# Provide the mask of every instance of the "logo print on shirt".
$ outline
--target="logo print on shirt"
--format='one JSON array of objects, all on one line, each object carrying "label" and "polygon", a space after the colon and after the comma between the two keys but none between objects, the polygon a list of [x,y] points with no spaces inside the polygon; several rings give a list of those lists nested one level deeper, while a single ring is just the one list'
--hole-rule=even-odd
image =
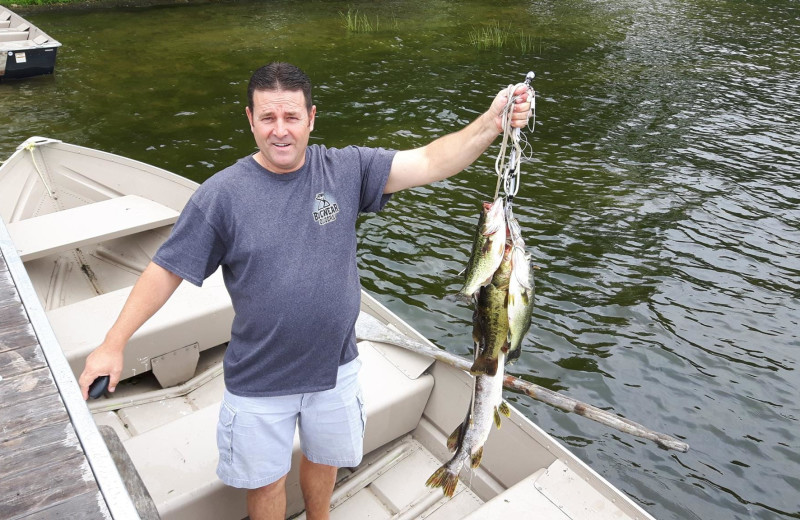
[{"label": "logo print on shirt", "polygon": [[314,220],[319,223],[320,226],[335,221],[337,213],[340,211],[337,203],[331,197],[331,200],[326,199],[324,191],[321,193],[316,194],[315,199],[317,203],[316,211],[313,211]]}]

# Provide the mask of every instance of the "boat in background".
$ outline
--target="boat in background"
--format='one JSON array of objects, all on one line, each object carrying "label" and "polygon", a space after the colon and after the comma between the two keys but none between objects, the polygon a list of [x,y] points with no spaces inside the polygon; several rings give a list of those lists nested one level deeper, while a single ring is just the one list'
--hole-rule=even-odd
[{"label": "boat in background", "polygon": [[[512,518],[563,520],[653,519],[643,509],[513,407],[501,427],[490,434],[479,469],[465,469],[452,499],[425,485],[426,480],[450,455],[446,438],[463,419],[472,396],[472,376],[457,368],[387,343],[360,340],[361,376],[367,417],[363,461],[359,467],[340,469],[332,503],[332,519],[426,519],[437,520]],[[30,138],[0,168],[0,213],[75,378],[81,373],[86,355],[103,340],[137,279],[169,232],[181,209],[199,185],[167,171],[126,158],[50,139]],[[114,394],[89,403],[96,425],[113,429],[162,518],[171,520],[226,519],[237,520],[247,517],[244,491],[224,486],[215,473],[217,459],[216,428],[223,391],[222,361],[234,312],[218,270],[199,288],[184,282],[165,306],[134,335],[125,351],[123,379]],[[429,341],[363,290],[360,320],[378,321],[383,327],[433,347]],[[287,514],[304,518],[298,472],[299,440],[295,438],[292,469],[287,478]]]},{"label": "boat in background", "polygon": [[55,66],[58,49],[62,44],[41,30],[7,8],[0,5],[0,80],[10,78],[22,78],[53,73]]}]

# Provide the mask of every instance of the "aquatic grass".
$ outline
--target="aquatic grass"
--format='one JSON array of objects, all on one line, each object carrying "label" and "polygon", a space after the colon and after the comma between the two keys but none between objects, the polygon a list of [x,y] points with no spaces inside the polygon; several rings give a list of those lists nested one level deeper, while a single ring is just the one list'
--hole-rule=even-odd
[{"label": "aquatic grass", "polygon": [[498,49],[507,48],[517,48],[523,53],[535,53],[538,46],[539,55],[541,53],[542,44],[541,39],[529,34],[525,34],[524,29],[515,33],[511,26],[501,26],[499,22],[495,21],[489,25],[481,27],[476,27],[470,30],[469,37],[470,44],[480,50]]},{"label": "aquatic grass", "polygon": [[376,14],[374,26],[371,22],[366,14],[362,14],[358,10],[348,9],[346,14],[341,12],[339,13],[343,21],[344,26],[347,31],[357,33],[365,33],[378,31],[380,25],[378,16]]},{"label": "aquatic grass", "polygon": [[[535,53],[537,49],[537,38],[532,35],[528,35],[524,34],[524,31],[520,31],[517,37],[518,46],[523,54],[531,53]],[[542,55],[541,54],[542,48],[542,39],[540,36],[538,39],[538,54]]]},{"label": "aquatic grass", "polygon": [[490,25],[471,29],[469,35],[470,44],[481,50],[496,48],[496,49],[503,48],[508,40],[511,31],[509,27],[504,27],[500,26],[499,22],[495,21]]}]

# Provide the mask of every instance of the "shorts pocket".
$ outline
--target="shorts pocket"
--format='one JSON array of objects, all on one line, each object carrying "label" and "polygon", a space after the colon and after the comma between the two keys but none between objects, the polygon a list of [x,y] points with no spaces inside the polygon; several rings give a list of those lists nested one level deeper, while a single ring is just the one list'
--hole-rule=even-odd
[{"label": "shorts pocket", "polygon": [[219,417],[219,422],[217,428],[217,441],[220,460],[226,463],[232,463],[233,423],[237,412],[224,401],[222,401]]},{"label": "shorts pocket", "polygon": [[367,418],[366,411],[364,404],[363,392],[360,388],[356,396],[360,411],[361,421],[361,435],[362,439],[364,438]]}]

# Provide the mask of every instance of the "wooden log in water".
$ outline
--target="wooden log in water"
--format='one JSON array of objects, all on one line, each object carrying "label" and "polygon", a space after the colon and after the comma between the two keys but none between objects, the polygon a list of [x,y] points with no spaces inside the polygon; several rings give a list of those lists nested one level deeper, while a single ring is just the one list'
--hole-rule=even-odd
[{"label": "wooden log in water", "polygon": [[[507,373],[504,377],[504,386],[509,389],[519,391],[535,399],[565,411],[577,414],[628,434],[653,441],[663,448],[684,452],[688,451],[689,445],[669,435],[653,431],[633,421],[620,417],[609,412],[511,375]],[[392,344],[469,372],[472,362],[443,350],[437,349],[392,330],[372,316],[362,312],[356,324],[356,337],[361,340]]]}]

